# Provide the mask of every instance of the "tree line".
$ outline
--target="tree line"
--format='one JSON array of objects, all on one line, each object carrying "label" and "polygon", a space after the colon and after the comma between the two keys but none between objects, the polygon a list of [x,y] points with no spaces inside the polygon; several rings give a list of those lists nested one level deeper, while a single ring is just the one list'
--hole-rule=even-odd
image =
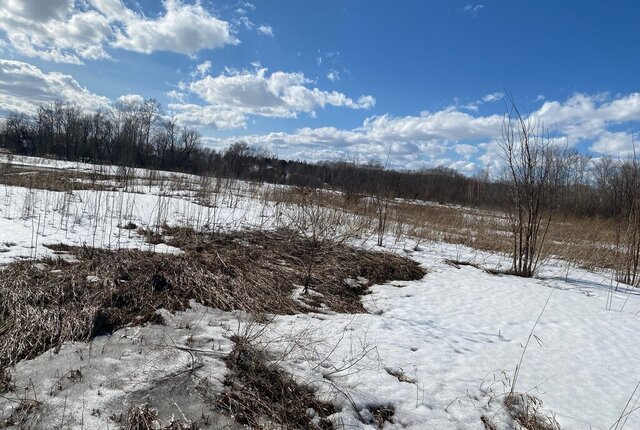
[{"label": "tree line", "polygon": [[[16,154],[60,158],[70,160],[148,168],[301,186],[327,187],[344,191],[348,198],[369,195],[414,199],[489,208],[502,208],[507,201],[510,182],[509,174],[492,178],[486,170],[470,177],[446,167],[438,167],[416,171],[397,171],[385,169],[379,161],[360,163],[346,160],[313,163],[280,159],[265,151],[238,141],[221,152],[203,145],[198,129],[181,125],[173,118],[165,115],[156,99],[148,99],[143,101],[117,102],[113,109],[89,112],[74,104],[59,101],[38,107],[37,113],[30,115],[16,113],[8,115],[0,128],[0,147]],[[554,171],[554,210],[569,214],[610,217],[622,216],[632,201],[638,168],[632,160],[617,160],[610,158],[593,159],[574,150],[567,149],[557,153],[562,167]]]}]

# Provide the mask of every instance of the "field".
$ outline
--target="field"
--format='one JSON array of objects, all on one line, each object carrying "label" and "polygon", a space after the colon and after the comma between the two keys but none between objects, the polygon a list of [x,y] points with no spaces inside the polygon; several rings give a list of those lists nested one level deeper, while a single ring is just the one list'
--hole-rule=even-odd
[{"label": "field", "polygon": [[61,429],[234,428],[491,429],[640,429],[640,403],[639,291],[616,282],[612,269],[616,259],[613,229],[605,220],[557,219],[550,227],[549,247],[536,278],[509,276],[508,231],[502,213],[406,200],[386,201],[382,228],[374,199],[362,196],[354,200],[339,193],[157,171],[0,155],[0,428]]}]

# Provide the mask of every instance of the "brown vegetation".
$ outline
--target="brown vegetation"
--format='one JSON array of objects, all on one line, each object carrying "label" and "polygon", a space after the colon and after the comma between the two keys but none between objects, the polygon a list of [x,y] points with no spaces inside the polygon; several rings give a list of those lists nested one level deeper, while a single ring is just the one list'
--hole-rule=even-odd
[{"label": "brown vegetation", "polygon": [[[34,357],[51,348],[58,348],[66,341],[87,340],[95,336],[109,333],[126,325],[157,321],[157,309],[182,310],[188,307],[190,299],[221,310],[243,310],[253,313],[291,314],[308,310],[292,297],[293,287],[303,283],[307,274],[304,260],[306,241],[295,233],[285,230],[269,232],[251,231],[232,234],[201,234],[189,229],[172,229],[165,231],[164,241],[169,245],[181,248],[183,252],[177,255],[128,250],[113,251],[83,247],[55,246],[55,251],[71,253],[77,258],[77,262],[49,259],[36,262],[16,262],[4,267],[0,286],[0,366],[11,365],[22,359]],[[313,296],[315,308],[325,308],[340,312],[364,312],[359,299],[370,284],[396,279],[410,280],[422,277],[424,272],[415,262],[387,253],[365,251],[327,242],[320,244],[319,255],[323,256],[315,266],[309,286],[319,294]],[[355,287],[348,286],[346,279],[364,277],[368,281]]]},{"label": "brown vegetation", "polygon": [[504,401],[506,409],[514,420],[524,428],[528,430],[560,430],[560,426],[553,416],[546,414],[542,409],[542,401],[530,394],[513,392],[507,395]]},{"label": "brown vegetation", "polygon": [[76,190],[113,190],[115,187],[106,185],[100,182],[115,178],[110,176],[97,173],[88,173],[75,171],[53,170],[30,167],[31,166],[18,166],[6,164],[0,166],[0,184],[11,186],[23,187],[30,189],[44,189],[52,191],[69,192]]},{"label": "brown vegetation", "polygon": [[227,389],[215,402],[218,409],[233,416],[238,423],[246,425],[253,429],[286,428],[315,429],[333,429],[333,424],[326,418],[336,412],[332,404],[318,400],[311,389],[298,383],[289,375],[269,360],[264,351],[259,350],[244,337],[236,337],[234,349],[225,361],[230,371],[225,381]]},{"label": "brown vegetation", "polygon": [[167,426],[162,426],[158,419],[158,412],[145,404],[145,405],[136,406],[131,408],[122,419],[120,426],[120,430],[196,430],[199,428],[194,423],[186,424],[179,420],[172,420]]}]

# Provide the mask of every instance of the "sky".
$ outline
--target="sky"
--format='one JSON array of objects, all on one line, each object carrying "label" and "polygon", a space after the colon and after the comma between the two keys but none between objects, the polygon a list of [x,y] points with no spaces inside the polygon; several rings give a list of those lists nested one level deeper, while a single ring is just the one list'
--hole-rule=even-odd
[{"label": "sky", "polygon": [[0,5],[0,114],[36,112],[38,105],[58,99],[76,103],[89,110],[112,109],[118,102],[156,98],[168,116],[201,131],[203,144],[219,149],[241,140],[286,159],[379,161],[395,169],[418,169],[445,165],[470,176],[485,168],[495,172],[502,164],[499,142],[509,94],[523,112],[545,125],[557,143],[594,156],[628,157],[633,155],[635,135],[640,129],[640,1],[561,1],[485,0],[479,4],[466,1],[301,0],[243,1],[191,0],[1,0]]}]

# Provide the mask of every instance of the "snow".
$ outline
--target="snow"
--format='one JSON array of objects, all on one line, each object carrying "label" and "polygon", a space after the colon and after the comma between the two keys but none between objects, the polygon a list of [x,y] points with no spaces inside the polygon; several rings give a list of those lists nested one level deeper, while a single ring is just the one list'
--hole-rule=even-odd
[{"label": "snow", "polygon": [[[181,419],[186,412],[192,417],[209,416],[210,426],[200,428],[220,428],[229,424],[227,419],[211,410],[210,406],[194,397],[178,396],[185,378],[206,379],[217,392],[222,390],[226,369],[222,358],[229,353],[233,345],[229,338],[235,328],[228,325],[234,321],[246,319],[241,313],[226,313],[194,304],[191,310],[173,315],[167,312],[162,313],[167,324],[122,329],[109,336],[101,336],[89,343],[66,343],[57,354],[51,351],[34,359],[20,362],[12,373],[17,389],[12,393],[5,394],[0,404],[0,417],[9,415],[15,405],[25,400],[34,400],[40,403],[32,422],[39,428],[70,428],[107,429],[118,427],[112,417],[119,417],[129,407],[149,403],[161,413],[162,424],[167,425],[173,416]],[[162,391],[165,384],[170,395],[161,397],[155,394]]]},{"label": "snow", "polygon": [[[528,336],[547,299],[548,304],[534,333],[538,340],[528,346],[515,390],[538,396],[565,429],[607,429],[616,421],[640,377],[640,359],[635,338],[639,328],[640,297],[637,291],[613,291],[613,310],[607,310],[610,281],[604,277],[574,268],[568,281],[558,275],[566,268],[547,266],[546,275],[559,274],[551,280],[526,279],[510,276],[497,276],[469,266],[454,267],[444,263],[444,257],[463,259],[491,258],[473,250],[457,246],[433,245],[429,250],[407,252],[430,271],[423,280],[377,286],[363,299],[370,314],[354,315],[335,315],[307,314],[277,317],[262,340],[287,353],[282,359],[289,370],[307,383],[318,386],[327,399],[335,398],[336,393],[348,393],[349,397],[338,395],[346,410],[338,417],[347,425],[363,426],[348,405],[354,403],[364,416],[368,408],[389,404],[396,405],[395,423],[385,428],[435,428],[484,429],[479,417],[482,413],[499,422],[507,420],[495,401],[509,391],[510,381]],[[627,428],[640,428],[640,415],[630,415]],[[404,374],[404,382],[390,372]],[[493,383],[493,392],[485,391]]]},{"label": "snow", "polygon": [[235,182],[229,186],[236,187],[219,196],[215,205],[206,206],[198,203],[194,192],[186,190],[172,190],[169,183],[164,186],[139,186],[130,191],[119,190],[115,191],[75,190],[71,193],[0,185],[0,264],[19,259],[33,259],[51,255],[51,251],[44,246],[48,244],[86,245],[113,249],[128,248],[152,249],[157,252],[176,252],[163,244],[149,245],[136,231],[121,228],[131,222],[141,229],[163,224],[189,226],[198,229],[208,228],[212,230],[271,227],[267,220],[275,221],[272,203],[252,198],[249,183]]},{"label": "snow", "polygon": [[[480,416],[487,416],[503,428],[514,428],[500,401],[510,389],[515,370],[536,320],[540,317],[521,364],[515,390],[537,396],[564,429],[608,429],[617,421],[640,379],[640,292],[614,283],[608,273],[589,272],[559,260],[546,261],[537,280],[492,274],[470,266],[456,267],[446,263],[446,259],[472,261],[484,267],[509,268],[509,262],[504,256],[486,253],[459,245],[421,241],[419,246],[410,237],[391,250],[418,261],[429,273],[421,280],[377,285],[362,299],[369,313],[352,315],[330,313],[323,309],[310,309],[311,313],[275,317],[265,326],[256,329],[256,341],[271,352],[277,362],[294,375],[296,379],[317,389],[318,396],[339,406],[333,422],[372,430],[371,409],[387,404],[395,406],[394,423],[387,423],[384,429],[484,429]],[[226,313],[195,305],[191,311],[170,315],[165,312],[169,325],[127,328],[88,343],[66,344],[58,354],[51,352],[18,364],[12,372],[20,389],[27,387],[44,402],[38,412],[54,423],[76,428],[108,428],[111,413],[123,413],[123,405],[141,403],[145,397],[163,398],[163,391],[154,391],[166,377],[174,377],[193,365],[191,354],[175,345],[214,350],[216,354],[200,354],[195,358],[205,366],[197,370],[196,377],[207,376],[220,391],[226,370],[221,357],[231,349],[230,335],[247,322],[241,313]],[[164,245],[150,246],[135,231],[118,228],[130,221],[143,228],[161,223],[188,225],[198,228],[225,229],[278,226],[280,209],[260,196],[252,185],[234,181],[232,193],[220,197],[215,208],[199,205],[194,191],[142,185],[142,181],[128,190],[57,192],[0,185],[0,264],[52,253],[42,245],[54,243],[85,244],[111,248],[135,247],[163,252],[180,252]],[[55,168],[92,169],[77,163],[42,161],[24,158],[17,161]],[[198,414],[206,405],[191,401],[170,409],[174,414]],[[640,429],[640,412],[629,415],[625,429]],[[75,382],[65,376],[72,370],[81,370],[83,379]],[[0,412],[8,412],[12,403],[0,398]],[[301,286],[294,291],[295,299],[304,300]],[[64,389],[50,394],[62,378]],[[375,249],[374,240],[357,245]],[[91,414],[92,410],[102,411],[99,417]]]}]

